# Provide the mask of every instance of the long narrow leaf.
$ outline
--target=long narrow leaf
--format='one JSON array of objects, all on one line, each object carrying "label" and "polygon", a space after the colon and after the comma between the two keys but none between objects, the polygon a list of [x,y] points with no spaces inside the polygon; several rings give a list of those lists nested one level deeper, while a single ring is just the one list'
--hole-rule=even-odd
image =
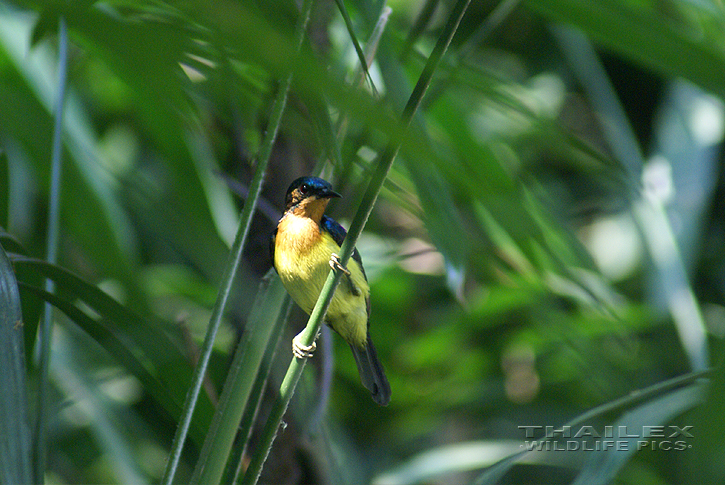
[{"label": "long narrow leaf", "polygon": [[21,283],[20,287],[23,292],[31,292],[64,313],[68,318],[97,342],[124,366],[126,370],[139,380],[147,391],[163,406],[170,415],[175,417],[180,415],[181,405],[179,401],[174,399],[171,391],[163,381],[158,376],[155,369],[151,367],[146,359],[139,358],[131,349],[127,342],[117,336],[109,327],[113,327],[113,322],[94,319],[70,302],[53,294],[33,286],[25,285]]},{"label": "long narrow leaf", "polygon": [[[54,122],[52,143],[50,185],[48,216],[48,224],[46,236],[46,259],[52,265],[57,261],[58,245],[60,230],[60,211],[61,203],[60,199],[62,164],[62,145],[64,102],[66,95],[66,77],[68,58],[68,38],[66,25],[62,16],[59,20],[59,43],[57,85],[56,98],[54,108]],[[51,355],[52,323],[53,314],[51,305],[46,304],[42,322],[38,334],[39,347],[40,351],[39,360],[39,386],[36,425],[35,457],[34,470],[39,475],[34,478],[42,484],[47,452],[47,434],[49,399],[49,368]],[[54,290],[54,282],[47,280],[45,286],[46,290],[51,294]]]},{"label": "long narrow leaf", "polygon": [[[141,365],[157,379],[161,379],[166,383],[165,388],[171,401],[160,401],[172,415],[176,415],[173,402],[183,402],[184,390],[191,378],[191,369],[189,361],[155,321],[148,319],[144,319],[125,308],[101,290],[64,269],[46,262],[21,256],[13,255],[13,263],[18,269],[43,276],[53,281],[58,288],[62,288],[64,294],[81,301],[101,317],[91,322],[83,318],[81,313],[75,313],[67,299],[52,298],[38,289],[32,290],[32,283],[27,287],[39,296],[45,298],[65,312],[81,327],[88,326],[88,333],[99,341],[113,355],[128,366],[129,371],[134,373],[143,382],[148,382],[138,366]],[[209,422],[212,414],[211,403],[208,398],[201,401],[200,423]],[[201,439],[198,427],[194,434],[195,439]],[[103,328],[94,328],[99,325]]]},{"label": "long narrow leaf", "polygon": [[32,483],[31,456],[31,440],[28,416],[28,405],[26,385],[26,375],[23,336],[23,322],[20,301],[20,296],[12,265],[1,245],[0,248],[0,370],[0,434],[0,482],[9,484],[14,483]]},{"label": "long narrow leaf", "polygon": [[[187,431],[191,421],[196,403],[206,372],[213,345],[232,287],[235,275],[241,263],[243,251],[262,187],[264,177],[286,105],[288,93],[292,82],[292,74],[289,72],[273,104],[270,126],[260,150],[256,169],[240,219],[239,226],[227,265],[222,279],[222,283],[202,347],[200,356],[185,403],[181,422],[173,441],[171,453],[162,481],[163,485],[170,485],[173,481],[184,444]],[[312,0],[307,0],[304,5],[295,31],[296,53],[301,49],[312,6]],[[214,483],[219,482],[224,468],[206,467],[202,464],[200,481],[210,480]],[[224,456],[224,461],[228,455],[231,444],[231,440],[227,443],[218,443],[219,447],[210,452]],[[242,410],[247,403],[241,405]],[[212,477],[207,476],[211,473]]]},{"label": "long narrow leaf", "polygon": [[260,365],[256,380],[249,394],[254,399],[249,402],[246,408],[239,427],[239,434],[241,442],[234,451],[229,460],[229,466],[235,468],[229,469],[228,474],[229,479],[227,483],[236,483],[241,473],[244,462],[243,458],[253,429],[254,422],[258,413],[273,364],[276,350],[283,334],[283,329],[288,320],[292,307],[292,300],[288,297],[281,312],[279,312],[275,327],[272,331],[272,335],[277,337],[269,339],[262,363]]},{"label": "long narrow leaf", "polygon": [[267,348],[264,353],[264,359],[260,365],[256,380],[249,395],[255,399],[249,402],[243,416],[239,429],[240,443],[229,457],[228,472],[228,479],[226,483],[232,484],[237,482],[244,466],[244,455],[247,449],[257,415],[262,402],[276,354],[279,343],[284,333],[283,329],[289,318],[292,307],[292,298],[287,298],[282,310],[277,317],[275,328],[271,334],[277,338],[271,338],[267,344]]},{"label": "long narrow leaf", "polygon": [[336,0],[336,3],[343,18],[351,41],[352,41],[361,69],[364,74],[365,79],[367,79],[374,93],[377,91],[368,70],[368,62],[355,33],[352,21],[345,5],[344,0]]},{"label": "long narrow leaf", "polygon": [[[273,336],[273,330],[280,334],[283,326],[270,324],[271,321],[280,322],[279,314],[286,314],[284,302],[289,300],[286,292],[274,270],[270,270],[264,280],[247,323],[247,329],[237,348],[220,398],[218,407],[201,451],[191,483],[217,483],[224,469],[245,408],[250,407],[251,393],[270,341],[278,341]],[[213,477],[214,481],[210,481],[209,477]]]},{"label": "long narrow leaf", "polygon": [[704,386],[700,383],[696,383],[687,387],[674,391],[659,398],[646,402],[623,416],[613,425],[616,430],[635,430],[642,431],[634,436],[618,436],[616,439],[618,446],[607,449],[588,453],[588,458],[581,472],[572,485],[604,485],[612,482],[619,471],[638,450],[648,448],[643,444],[652,438],[652,429],[665,424],[675,417],[692,408],[702,401]]},{"label": "long narrow leaf", "polygon": [[671,76],[683,77],[720,96],[725,93],[725,57],[715,43],[703,42],[699,28],[693,25],[689,31],[669,21],[652,6],[650,10],[638,7],[637,2],[625,2],[617,0],[599,0],[595,2],[583,2],[579,0],[528,0],[525,4],[530,9],[556,22],[572,24],[584,30],[596,41],[625,55],[637,62]]},{"label": "long narrow leaf", "polygon": [[[378,160],[370,181],[341,248],[340,255],[340,263],[344,266],[349,261],[358,239],[368,219],[389,171],[402,143],[406,130],[409,126],[439,64],[449,45],[468,6],[470,0],[459,0],[455,5],[432,53],[402,113],[401,128],[396,137],[392,138]],[[279,396],[274,405],[264,429],[262,442],[251,462],[243,479],[242,484],[256,484],[267,457],[278,428],[291,399],[307,360],[295,358],[291,363],[282,383]],[[302,345],[310,346],[316,339],[325,314],[330,304],[342,273],[338,271],[331,271],[322,289],[305,328],[300,334]]]}]

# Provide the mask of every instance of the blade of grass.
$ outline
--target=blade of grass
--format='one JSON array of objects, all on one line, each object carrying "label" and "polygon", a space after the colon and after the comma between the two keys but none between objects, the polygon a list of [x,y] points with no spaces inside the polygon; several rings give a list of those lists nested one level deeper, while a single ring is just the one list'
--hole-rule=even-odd
[{"label": "blade of grass", "polygon": [[13,267],[1,245],[0,248],[0,370],[0,443],[0,483],[31,483],[32,478],[31,457],[31,438],[28,417],[28,406],[22,318],[20,297]]},{"label": "blade of grass", "polygon": [[[62,16],[59,20],[59,41],[57,87],[52,148],[48,221],[46,245],[46,258],[49,263],[54,264],[57,260],[58,241],[59,235],[62,141],[63,121],[63,110],[66,88],[67,56],[68,41],[65,21]],[[37,475],[34,479],[36,483],[43,483],[47,452],[48,396],[49,389],[48,374],[50,359],[52,332],[52,308],[51,304],[46,304],[42,324],[38,332],[39,352],[39,384],[34,453],[34,470]],[[45,286],[46,292],[54,293],[54,283],[48,279]]]},{"label": "blade of grass", "polygon": [[401,61],[405,61],[413,48],[415,44],[428,26],[432,18],[435,11],[439,4],[439,0],[427,0],[421,9],[413,25],[410,29],[400,56]]},{"label": "blade of grass", "polygon": [[[289,305],[289,298],[274,270],[270,269],[264,279],[248,320],[246,330],[236,349],[215,414],[206,437],[191,480],[191,484],[202,483],[219,483],[226,464],[245,409],[257,408],[253,399],[261,396],[251,394],[255,383],[261,375],[261,368],[269,342],[276,342],[274,331],[279,336],[283,327],[286,309]],[[269,324],[272,318],[277,324]]]},{"label": "blade of grass", "polygon": [[641,448],[641,441],[651,439],[655,434],[651,429],[665,424],[677,416],[694,407],[702,401],[706,386],[701,382],[697,382],[689,386],[672,392],[643,404],[623,415],[614,425],[616,430],[638,429],[642,430],[641,436],[630,437],[625,433],[617,437],[617,446],[587,454],[588,458],[581,472],[574,481],[572,485],[605,485],[614,481],[617,474],[633,454]]},{"label": "blade of grass", "polygon": [[368,70],[368,63],[365,55],[355,34],[352,22],[343,0],[335,0],[345,23],[348,34],[352,42],[360,63],[360,66],[364,75],[365,79],[367,79],[374,94],[378,94]]},{"label": "blade of grass", "polygon": [[[403,111],[400,128],[396,136],[392,138],[381,155],[341,248],[340,263],[345,266],[351,256],[357,240],[372,210],[378,195],[402,143],[405,134],[438,66],[450,43],[467,8],[470,0],[458,0],[453,8],[443,31]],[[262,439],[243,478],[242,484],[253,484],[257,483],[263,465],[266,460],[273,441],[306,363],[306,359],[293,358],[281,386],[279,397],[275,402],[262,434]],[[325,283],[305,328],[301,333],[303,345],[311,345],[316,339],[323,319],[341,276],[340,272],[331,271]]]},{"label": "blade of grass", "polygon": [[254,386],[249,394],[254,397],[254,402],[250,402],[246,408],[239,427],[239,434],[241,441],[230,457],[228,464],[235,468],[228,471],[228,480],[224,482],[230,485],[237,483],[244,464],[244,455],[247,450],[245,446],[250,438],[255,420],[259,410],[272,366],[279,343],[283,334],[283,329],[289,317],[292,306],[292,300],[287,298],[284,308],[279,314],[272,335],[277,337],[269,340]]},{"label": "blade of grass", "polygon": [[19,286],[23,292],[29,292],[36,295],[62,312],[74,323],[96,341],[143,384],[144,388],[173,416],[179,415],[181,410],[180,404],[174,400],[167,383],[155,375],[154,369],[149,369],[145,361],[137,356],[126,341],[114,334],[108,327],[115,323],[96,321],[70,302],[53,294],[33,286],[26,285],[21,282]]},{"label": "blade of grass", "polygon": [[[666,393],[675,392],[688,385],[688,389],[699,385],[698,381],[708,376],[712,372],[708,370],[684,375],[662,382],[641,390],[634,391],[623,397],[596,407],[580,415],[563,425],[572,428],[589,422],[598,417],[618,411],[627,409],[650,400],[655,400]],[[499,483],[506,473],[516,464],[523,461],[525,455],[534,453],[533,451],[523,450],[508,457],[485,470],[474,482],[475,485],[483,485]],[[538,440],[540,441],[552,439],[554,434],[548,434]]]},{"label": "blade of grass", "polygon": [[626,114],[592,46],[584,35],[572,29],[561,28],[554,32],[576,75],[600,116],[605,136],[615,155],[627,170],[629,195],[633,216],[646,242],[658,278],[669,283],[662,288],[668,308],[683,346],[693,370],[697,371],[707,368],[709,359],[705,324],[685,267],[679,247],[663,201],[654,191],[641,190],[641,180],[644,158]]},{"label": "blade of grass", "polygon": [[[208,328],[184,407],[182,418],[173,442],[170,456],[161,484],[171,485],[177,469],[190,423],[210,358],[214,341],[233,285],[234,277],[241,262],[243,250],[262,187],[263,180],[283,114],[292,80],[292,73],[289,73],[282,85],[274,101],[268,130],[257,158],[257,167],[249,189],[249,193],[244,205],[240,220],[240,224],[222,280],[222,285],[214,307]],[[312,5],[312,0],[306,0],[301,12],[295,33],[296,51],[299,51],[302,45]],[[218,475],[214,483],[219,481],[223,468],[215,471]]]}]

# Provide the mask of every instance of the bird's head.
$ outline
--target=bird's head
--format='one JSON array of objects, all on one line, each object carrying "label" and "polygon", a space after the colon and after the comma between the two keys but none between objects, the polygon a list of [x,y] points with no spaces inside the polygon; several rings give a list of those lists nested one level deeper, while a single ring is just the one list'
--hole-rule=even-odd
[{"label": "bird's head", "polygon": [[307,216],[317,220],[322,216],[330,198],[338,198],[342,196],[333,190],[330,183],[318,177],[300,177],[291,183],[287,191],[285,199],[286,211],[293,210],[296,214]]}]

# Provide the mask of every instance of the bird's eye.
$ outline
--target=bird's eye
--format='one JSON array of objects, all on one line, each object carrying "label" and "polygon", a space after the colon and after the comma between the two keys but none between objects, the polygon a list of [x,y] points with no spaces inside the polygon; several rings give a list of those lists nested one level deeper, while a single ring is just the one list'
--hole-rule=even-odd
[{"label": "bird's eye", "polygon": [[309,191],[310,188],[308,184],[302,184],[299,189],[301,194],[306,195]]}]

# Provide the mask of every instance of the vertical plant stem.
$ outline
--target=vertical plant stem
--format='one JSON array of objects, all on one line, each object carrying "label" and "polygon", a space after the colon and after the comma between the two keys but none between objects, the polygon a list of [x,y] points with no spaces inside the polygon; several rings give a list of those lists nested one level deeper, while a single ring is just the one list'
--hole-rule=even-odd
[{"label": "vertical plant stem", "polygon": [[292,301],[289,297],[285,300],[284,307],[278,317],[272,332],[273,338],[270,338],[253,387],[250,392],[252,399],[248,403],[241,421],[238,434],[242,442],[230,453],[228,469],[228,478],[226,482],[230,485],[237,482],[243,468],[244,456],[261,403],[275,356],[292,308]]},{"label": "vertical plant stem", "polygon": [[478,27],[475,31],[458,50],[454,59],[452,68],[444,79],[442,79],[432,86],[425,102],[427,106],[432,105],[445,91],[449,85],[453,83],[458,73],[465,64],[465,62],[488,37],[501,25],[521,2],[521,0],[502,0]]},{"label": "vertical plant stem", "polygon": [[[203,343],[199,360],[192,377],[192,382],[186,398],[179,427],[174,439],[168,463],[161,484],[168,485],[172,483],[176,472],[193,414],[204,379],[214,343],[234,281],[234,277],[242,261],[242,255],[255,209],[261,192],[264,177],[286,104],[288,94],[292,81],[291,72],[282,84],[274,101],[268,129],[258,155],[256,171],[249,188],[249,193],[244,205],[240,219],[239,227],[222,280],[220,291],[214,306],[208,329]],[[313,0],[306,0],[296,32],[297,50],[301,48]]]},{"label": "vertical plant stem", "polygon": [[480,47],[481,43],[490,36],[513,11],[522,0],[502,0],[479,26],[460,49],[457,54],[459,61],[466,59],[474,53],[476,48]]},{"label": "vertical plant stem", "polygon": [[355,34],[353,24],[348,12],[343,1],[344,0],[335,0],[346,26],[348,33],[358,57],[364,78],[368,79],[373,93],[378,93],[368,71],[368,64],[365,55]]},{"label": "vertical plant stem", "polygon": [[[356,73],[352,78],[352,86],[357,86],[364,80],[366,75],[369,76],[368,70],[372,64],[379,46],[380,40],[386,28],[392,9],[386,5],[382,10],[373,30],[366,44],[365,57],[364,56],[365,66],[360,66]],[[336,171],[338,189],[342,190],[346,183],[352,172],[351,168],[354,162],[354,157],[347,157]],[[339,118],[335,130],[338,147],[346,135],[349,123],[349,113],[345,113]],[[372,96],[378,96],[374,92]]]},{"label": "vertical plant stem", "polygon": [[[266,351],[270,341],[277,341],[273,336],[276,330],[279,335],[284,324],[280,322],[283,318],[289,298],[279,278],[271,269],[263,280],[248,320],[246,329],[235,351],[218,405],[207,434],[190,482],[192,484],[218,484],[221,480],[245,409],[255,407],[252,392],[261,372]],[[278,325],[270,324],[270,320],[275,321]]]},{"label": "vertical plant stem", "polygon": [[[54,127],[52,144],[48,223],[46,242],[46,258],[48,263],[55,264],[57,259],[59,232],[61,175],[62,171],[62,137],[63,109],[66,89],[67,69],[67,30],[64,18],[60,16],[59,23],[59,43],[56,103],[54,107]],[[44,309],[43,321],[38,333],[39,353],[39,385],[34,454],[35,483],[43,483],[47,452],[48,397],[49,389],[49,372],[52,332],[52,319],[53,315],[52,306],[46,302]],[[45,283],[45,290],[49,293],[54,293],[54,283],[48,279]]]},{"label": "vertical plant stem", "polygon": [[[470,0],[457,0],[442,33],[403,111],[400,128],[393,136],[380,157],[356,214],[341,248],[340,261],[342,265],[346,265],[353,252],[357,240],[371,212],[378,195],[402,143],[405,134],[432,78],[456,31]],[[262,434],[260,445],[252,459],[243,479],[242,483],[246,485],[256,484],[275,437],[305,365],[307,359],[293,358],[280,388],[280,394],[275,402]],[[310,345],[314,342],[341,276],[341,272],[331,270],[329,274],[302,335],[302,345]]]}]

